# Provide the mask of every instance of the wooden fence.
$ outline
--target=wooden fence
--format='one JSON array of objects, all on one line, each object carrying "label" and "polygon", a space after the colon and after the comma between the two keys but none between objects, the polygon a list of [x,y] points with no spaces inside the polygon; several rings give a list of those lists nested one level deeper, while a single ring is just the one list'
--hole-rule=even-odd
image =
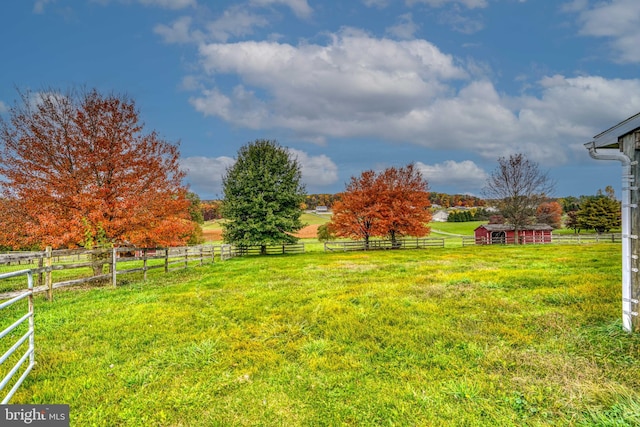
[{"label": "wooden fence", "polygon": [[260,245],[245,246],[223,245],[220,250],[221,256],[221,260],[226,260],[232,257],[254,255],[270,255],[293,254],[300,254],[305,252],[305,247],[304,243],[296,243],[294,244],[258,246]]},{"label": "wooden fence", "polygon": [[[529,235],[518,243],[523,244],[572,244],[595,243],[618,243],[622,242],[622,234],[608,233],[606,234],[592,234],[554,235],[551,236],[551,241],[546,241],[541,238],[532,239]],[[493,242],[488,242],[484,237],[464,236],[462,239],[462,246],[496,244],[515,244],[515,238],[508,238]]]},{"label": "wooden fence", "polygon": [[[96,282],[109,282],[116,287],[118,275],[141,272],[145,281],[149,270],[160,269],[165,272],[214,262],[215,250],[212,244],[186,247],[164,248],[122,248],[87,250],[54,250],[48,249],[44,251],[0,254],[0,272],[7,272],[28,267],[37,278],[37,284],[34,288],[34,293],[46,292],[49,299],[53,299],[53,289]],[[23,284],[19,288],[10,280],[1,282],[0,293],[0,300],[11,298],[21,291]]]},{"label": "wooden fence", "polygon": [[369,240],[369,242],[361,241],[329,241],[324,243],[324,249],[326,252],[341,251],[354,251],[377,250],[406,249],[420,249],[432,247],[444,247],[445,243],[444,238],[426,238],[422,239],[403,239],[394,241],[388,240]]},{"label": "wooden fence", "polygon": [[[158,249],[122,248],[96,250],[51,250],[32,252],[15,252],[0,254],[0,274],[27,268],[32,271],[37,280],[33,293],[46,292],[49,299],[53,299],[53,289],[96,282],[109,282],[115,287],[119,275],[140,272],[146,281],[148,271],[160,269],[165,272],[185,268],[192,265],[214,262],[216,251],[213,245],[196,246]],[[445,238],[419,238],[396,240],[370,240],[367,246],[364,241],[333,241],[324,243],[324,252],[432,248],[445,247]],[[223,260],[238,256],[254,255],[297,254],[306,252],[303,243],[285,245],[251,246],[240,247],[229,245],[218,246],[219,256]],[[622,238],[620,234],[589,234],[585,235],[553,235],[551,243],[545,244],[569,244],[621,242]],[[0,282],[0,300],[11,298],[23,289],[23,284],[7,279]],[[473,236],[463,236],[462,246],[487,244],[483,239],[477,239]],[[544,243],[526,241],[525,243]]]}]

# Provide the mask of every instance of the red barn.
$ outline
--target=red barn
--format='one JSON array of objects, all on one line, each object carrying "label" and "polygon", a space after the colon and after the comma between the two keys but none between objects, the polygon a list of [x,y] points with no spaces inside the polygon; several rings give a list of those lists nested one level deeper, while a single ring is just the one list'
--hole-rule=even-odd
[{"label": "red barn", "polygon": [[[478,227],[474,230],[476,244],[512,244],[516,242],[515,229],[513,226],[505,224],[485,224]],[[522,227],[518,232],[518,243],[524,244],[531,243],[550,243],[552,238],[552,227],[546,224],[536,224]]]}]

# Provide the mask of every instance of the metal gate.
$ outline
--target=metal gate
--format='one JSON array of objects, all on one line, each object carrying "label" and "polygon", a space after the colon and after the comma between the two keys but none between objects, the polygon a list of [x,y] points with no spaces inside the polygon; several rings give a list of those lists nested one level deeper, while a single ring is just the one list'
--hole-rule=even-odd
[{"label": "metal gate", "polygon": [[0,310],[4,309],[24,299],[28,299],[28,311],[12,324],[4,329],[0,334],[0,341],[26,321],[28,321],[28,331],[13,344],[0,358],[0,367],[13,354],[19,350],[28,339],[28,347],[24,353],[17,362],[4,377],[0,383],[0,392],[9,384],[11,380],[20,370],[27,363],[26,367],[16,382],[2,400],[1,404],[7,404],[31,371],[35,365],[34,342],[34,315],[33,292],[33,274],[31,270],[21,270],[8,273],[0,274],[0,280],[8,278],[26,275],[28,284],[28,290],[17,296],[0,304]]}]

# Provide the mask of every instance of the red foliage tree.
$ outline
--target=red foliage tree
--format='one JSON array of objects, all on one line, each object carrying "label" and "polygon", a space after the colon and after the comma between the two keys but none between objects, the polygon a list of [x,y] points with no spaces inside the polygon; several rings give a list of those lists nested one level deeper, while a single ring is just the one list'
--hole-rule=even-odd
[{"label": "red foliage tree", "polygon": [[536,218],[537,222],[550,225],[552,228],[557,229],[561,228],[562,224],[562,214],[563,210],[561,205],[557,202],[553,201],[551,202],[546,202],[539,205],[536,212]]},{"label": "red foliage tree", "polygon": [[8,121],[0,119],[0,187],[4,201],[0,206],[0,242],[9,247],[71,247],[128,242],[143,246],[184,244],[194,230],[194,224],[189,218],[189,201],[186,197],[186,189],[182,184],[183,173],[179,168],[179,148],[160,139],[155,132],[144,134],[134,102],[123,96],[112,95],[104,96],[93,90],[81,93],[52,91],[44,93],[20,93],[21,102],[11,107]]},{"label": "red foliage tree", "polygon": [[394,245],[398,237],[407,236],[422,237],[429,234],[430,229],[427,225],[431,220],[432,216],[429,210],[430,203],[427,183],[420,172],[411,164],[399,169],[394,167],[388,168],[378,175],[379,189],[378,197],[381,205],[379,216],[379,220],[376,224],[376,230],[379,235],[386,235],[391,239]]},{"label": "red foliage tree", "polygon": [[367,246],[371,236],[388,236],[394,243],[399,236],[423,236],[428,234],[430,230],[427,224],[431,219],[429,196],[427,191],[428,187],[420,172],[412,164],[402,168],[389,168],[378,174],[373,171],[364,171],[359,178],[352,177],[346,191],[340,195],[340,200],[333,204],[333,216],[329,226],[331,231],[338,236],[364,239]]},{"label": "red foliage tree", "polygon": [[220,212],[221,208],[221,201],[216,200],[214,201],[202,202],[201,205],[202,213],[204,221],[209,221],[219,219],[222,217]]},{"label": "red foliage tree", "polygon": [[336,235],[344,237],[364,239],[367,246],[371,236],[373,236],[376,229],[374,227],[379,218],[379,213],[381,206],[380,201],[377,199],[378,193],[376,174],[373,170],[363,172],[359,177],[351,177],[350,183],[347,186],[345,192],[340,194],[340,200],[334,203],[332,220],[329,224],[329,230]]}]

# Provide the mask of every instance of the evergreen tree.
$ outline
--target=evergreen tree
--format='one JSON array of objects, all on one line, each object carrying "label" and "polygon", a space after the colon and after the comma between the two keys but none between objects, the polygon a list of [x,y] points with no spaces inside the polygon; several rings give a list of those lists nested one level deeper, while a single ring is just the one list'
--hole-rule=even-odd
[{"label": "evergreen tree", "polygon": [[599,233],[606,232],[621,225],[621,220],[620,203],[616,200],[604,195],[601,195],[587,199],[583,202],[581,208],[577,213],[577,229],[591,229],[595,230]]},{"label": "evergreen tree", "polygon": [[569,213],[567,212],[578,211],[580,208],[580,204],[581,200],[573,196],[569,196],[559,199],[559,203],[561,203],[563,211]]},{"label": "evergreen tree", "polygon": [[304,186],[300,183],[301,177],[300,165],[291,156],[287,149],[280,146],[276,141],[264,140],[257,140],[240,148],[236,163],[227,170],[223,180],[224,199],[222,209],[223,217],[228,220],[223,224],[223,238],[225,242],[241,246],[261,245],[262,253],[266,253],[266,245],[275,244],[294,243],[298,239],[292,234],[304,227],[301,221],[302,207],[306,196]]}]

